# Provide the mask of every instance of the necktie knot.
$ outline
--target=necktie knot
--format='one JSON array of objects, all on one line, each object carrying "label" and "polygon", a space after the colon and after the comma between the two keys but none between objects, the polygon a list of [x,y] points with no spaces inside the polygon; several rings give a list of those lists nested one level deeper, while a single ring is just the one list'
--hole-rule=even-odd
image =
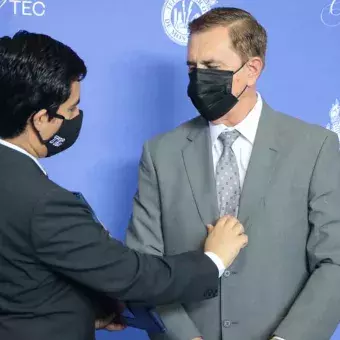
[{"label": "necktie knot", "polygon": [[228,131],[226,130],[220,134],[218,138],[222,142],[224,149],[229,148],[231,147],[236,140],[240,135],[240,133],[236,130]]}]

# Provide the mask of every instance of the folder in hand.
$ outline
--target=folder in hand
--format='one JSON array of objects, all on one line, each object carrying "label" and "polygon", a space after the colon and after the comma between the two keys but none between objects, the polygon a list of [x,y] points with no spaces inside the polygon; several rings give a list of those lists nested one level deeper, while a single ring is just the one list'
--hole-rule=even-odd
[{"label": "folder in hand", "polygon": [[152,308],[137,306],[128,303],[126,308],[122,314],[122,318],[126,325],[143,330],[147,331],[149,333],[163,333],[167,330],[165,326],[157,312],[155,312]]}]

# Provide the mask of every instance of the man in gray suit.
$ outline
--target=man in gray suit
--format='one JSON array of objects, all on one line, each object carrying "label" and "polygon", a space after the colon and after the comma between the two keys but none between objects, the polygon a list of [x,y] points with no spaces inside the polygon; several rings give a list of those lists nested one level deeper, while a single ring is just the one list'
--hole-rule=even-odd
[{"label": "man in gray suit", "polygon": [[215,8],[191,23],[188,53],[189,79],[188,94],[201,116],[182,125],[176,129],[145,144],[140,165],[139,188],[134,200],[133,213],[127,236],[128,246],[145,252],[160,255],[171,255],[200,248],[206,235],[206,226],[225,214],[236,215],[245,228],[250,243],[226,270],[221,280],[219,296],[213,300],[196,303],[159,307],[160,312],[168,330],[166,335],[151,336],[151,339],[184,340],[200,339],[213,340],[257,340],[274,339],[297,340],[329,340],[340,319],[340,161],[337,135],[327,130],[301,121],[273,110],[264,101],[256,90],[256,83],[264,67],[267,38],[265,29],[248,12],[233,8]]}]

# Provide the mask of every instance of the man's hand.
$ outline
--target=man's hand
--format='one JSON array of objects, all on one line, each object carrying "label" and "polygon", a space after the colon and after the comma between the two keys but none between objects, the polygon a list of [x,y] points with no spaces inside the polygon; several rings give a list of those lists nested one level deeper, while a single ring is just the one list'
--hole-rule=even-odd
[{"label": "man's hand", "polygon": [[118,331],[123,330],[127,327],[124,324],[121,316],[125,308],[125,304],[117,300],[114,301],[110,300],[100,300],[101,307],[100,311],[97,311],[97,318],[95,323],[95,327],[97,330]]},{"label": "man's hand", "polygon": [[96,330],[119,331],[123,330],[127,327],[124,325],[123,325],[117,317],[116,314],[112,314],[102,319],[97,319],[95,322],[95,326]]},{"label": "man's hand", "polygon": [[212,225],[208,225],[208,230],[209,234],[206,240],[205,245],[205,252],[211,252],[217,255],[223,262],[227,269],[233,262],[239,253],[241,249],[247,245],[248,241],[248,237],[244,233],[244,228],[240,222],[235,218],[231,216],[225,216],[220,218],[214,228]]}]

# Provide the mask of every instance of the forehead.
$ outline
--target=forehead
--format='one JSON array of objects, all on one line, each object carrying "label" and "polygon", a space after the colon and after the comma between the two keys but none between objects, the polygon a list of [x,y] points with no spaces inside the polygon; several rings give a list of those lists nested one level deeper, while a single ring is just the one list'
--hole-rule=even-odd
[{"label": "forehead", "polygon": [[231,47],[231,43],[227,27],[220,26],[209,29],[205,31],[191,34],[188,45],[188,60],[207,60],[219,58],[223,58],[230,57],[234,52]]}]

